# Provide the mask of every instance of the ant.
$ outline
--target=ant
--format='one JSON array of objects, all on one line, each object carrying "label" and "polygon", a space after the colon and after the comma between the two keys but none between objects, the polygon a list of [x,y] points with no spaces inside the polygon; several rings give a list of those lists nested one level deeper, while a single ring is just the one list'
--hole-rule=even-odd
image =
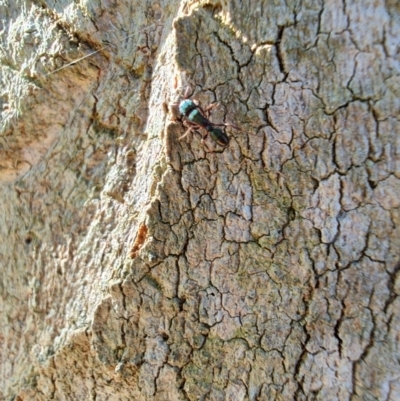
[{"label": "ant", "polygon": [[202,144],[209,133],[213,140],[221,146],[226,147],[229,143],[229,138],[225,132],[215,127],[222,126],[231,127],[238,130],[241,129],[229,123],[215,124],[208,119],[210,110],[218,105],[218,103],[214,103],[210,105],[204,110],[198,102],[189,98],[190,87],[187,87],[184,98],[179,105],[179,111],[186,119],[184,124],[190,128],[178,139],[180,140],[186,136],[192,131],[196,129],[203,129],[207,132],[202,137]]}]

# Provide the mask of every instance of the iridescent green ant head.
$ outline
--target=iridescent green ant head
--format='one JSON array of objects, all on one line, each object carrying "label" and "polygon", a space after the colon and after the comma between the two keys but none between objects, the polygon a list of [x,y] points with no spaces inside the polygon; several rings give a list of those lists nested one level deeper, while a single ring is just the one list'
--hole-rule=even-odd
[{"label": "iridescent green ant head", "polygon": [[185,99],[179,103],[179,110],[182,115],[187,116],[190,112],[191,111],[197,107],[193,100],[189,99]]}]

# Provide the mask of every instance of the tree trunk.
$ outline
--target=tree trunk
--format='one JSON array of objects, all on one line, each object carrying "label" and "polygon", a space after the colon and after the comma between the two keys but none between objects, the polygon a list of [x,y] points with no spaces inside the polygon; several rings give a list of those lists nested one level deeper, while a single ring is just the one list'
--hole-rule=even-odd
[{"label": "tree trunk", "polygon": [[[1,358],[0,399],[21,401],[62,400],[259,400],[400,400],[400,256],[400,7],[397,0],[297,1],[220,1],[42,0],[1,0],[0,176]],[[220,146],[200,127],[191,130],[186,117],[181,117],[176,107],[185,95],[200,102],[204,109],[217,102],[205,115],[231,138],[228,145]]]}]

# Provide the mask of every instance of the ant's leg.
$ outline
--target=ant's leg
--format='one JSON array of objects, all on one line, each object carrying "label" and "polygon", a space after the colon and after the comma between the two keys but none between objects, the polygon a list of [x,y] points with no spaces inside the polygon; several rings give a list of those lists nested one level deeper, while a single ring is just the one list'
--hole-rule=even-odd
[{"label": "ant's leg", "polygon": [[210,148],[205,141],[208,135],[208,132],[206,132],[202,137],[201,141],[202,145],[206,148],[207,151],[212,152],[214,151],[211,149]]},{"label": "ant's leg", "polygon": [[188,134],[198,128],[200,127],[196,124],[186,121],[184,121],[183,124],[184,126],[188,128],[188,129],[185,133],[185,134],[181,136],[178,140],[180,140],[187,136]]},{"label": "ant's leg", "polygon": [[[201,105],[200,101],[199,101],[195,99],[193,99],[193,103],[195,104],[197,109],[200,111],[203,116],[207,115],[206,114],[204,110]],[[208,118],[208,113],[207,116]]]},{"label": "ant's leg", "polygon": [[214,103],[208,106],[204,109],[202,108],[201,103],[197,100],[193,100],[193,101],[197,107],[200,111],[202,115],[207,117],[208,119],[210,116],[210,110],[211,110],[216,107],[219,106],[219,103]]},{"label": "ant's leg", "polygon": [[186,123],[185,125],[189,126],[190,124],[190,128],[188,130],[179,140],[181,139],[189,133],[189,132],[194,131],[200,135],[201,137],[201,141],[202,145],[206,148],[207,151],[212,152],[212,148],[211,150],[205,141],[208,135],[208,132],[203,130],[204,134],[200,134],[202,133],[199,131],[202,127],[198,126],[197,124],[185,122]]},{"label": "ant's leg", "polygon": [[213,126],[221,126],[230,127],[235,129],[241,131],[241,128],[230,123],[214,124],[213,122]]},{"label": "ant's leg", "polygon": [[220,104],[218,103],[212,103],[212,104],[208,106],[203,110],[202,108],[201,110],[203,113],[204,114],[209,118],[210,115],[210,111],[214,108],[220,106]]},{"label": "ant's leg", "polygon": [[181,140],[185,137],[191,132],[194,131],[194,127],[189,127],[187,131],[186,130],[185,134],[178,138],[178,140]]},{"label": "ant's leg", "polygon": [[214,103],[208,106],[204,109],[201,106],[200,102],[196,101],[195,102],[195,103],[198,108],[201,112],[202,114],[208,118],[210,117],[210,110],[211,110],[216,107],[219,106],[219,103]]},{"label": "ant's leg", "polygon": [[[220,103],[216,102],[217,103],[213,103],[205,108],[204,110],[199,106],[198,106],[202,113],[207,116],[208,119],[210,115],[210,111],[214,108],[220,106]],[[212,123],[213,126],[222,126],[229,127],[233,128],[237,130],[241,130],[241,128],[233,124],[229,123],[216,124]]]},{"label": "ant's leg", "polygon": [[202,127],[195,123],[190,121],[185,120],[184,122],[183,120],[183,125],[186,127],[193,127],[199,129],[203,128]]}]

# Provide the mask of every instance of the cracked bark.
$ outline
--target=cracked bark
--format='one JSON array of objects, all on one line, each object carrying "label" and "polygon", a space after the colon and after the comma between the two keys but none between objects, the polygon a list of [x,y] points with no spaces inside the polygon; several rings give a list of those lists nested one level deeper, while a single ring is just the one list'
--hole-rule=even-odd
[{"label": "cracked bark", "polygon": [[[231,1],[93,2],[16,0],[1,2],[0,80],[0,174],[1,358],[1,400],[396,400],[400,398],[400,354],[398,343],[400,328],[400,136],[399,57],[400,9],[395,1],[323,1],[305,2]],[[202,104],[221,103],[212,113],[211,121],[237,124],[242,131],[227,129],[231,144],[223,149],[208,138],[206,148],[195,131],[180,141],[185,129],[174,108],[188,85]]]}]

